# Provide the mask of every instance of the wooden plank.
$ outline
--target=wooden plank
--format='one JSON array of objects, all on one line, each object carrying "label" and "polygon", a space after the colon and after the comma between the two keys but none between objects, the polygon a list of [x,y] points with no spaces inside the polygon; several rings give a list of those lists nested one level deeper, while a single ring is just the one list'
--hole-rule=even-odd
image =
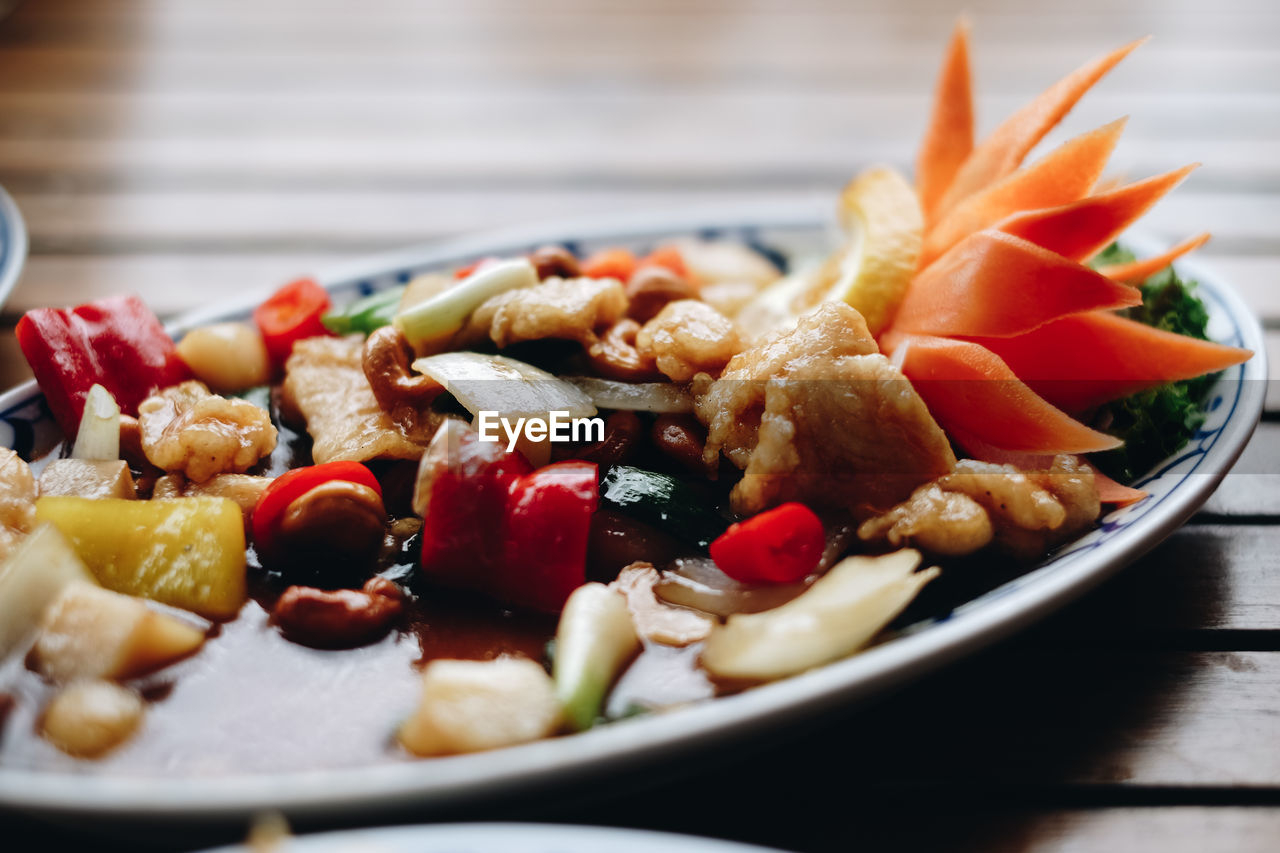
[{"label": "wooden plank", "polygon": [[[0,91],[17,92],[37,90],[252,91],[267,87],[290,92],[350,91],[362,88],[382,88],[398,91],[479,81],[489,84],[530,77],[548,84],[580,84],[585,79],[614,85],[650,79],[655,73],[668,80],[713,76],[757,78],[766,76],[795,85],[841,80],[873,91],[916,92],[928,87],[939,55],[939,43],[898,43],[893,50],[875,49],[876,35],[854,36],[833,26],[818,26],[777,38],[762,25],[759,36],[739,36],[734,28],[707,33],[673,28],[660,39],[609,38],[610,29],[570,50],[514,34],[506,41],[484,35],[483,48],[442,40],[423,50],[422,39],[399,48],[348,43],[338,47],[291,42],[268,44],[256,50],[237,46],[209,51],[149,43],[144,64],[131,48],[93,47],[78,48],[10,46],[0,54]],[[1280,57],[1268,46],[1244,47],[1226,46],[1151,46],[1140,60],[1117,70],[1105,85],[1113,92],[1178,91],[1205,93],[1220,91],[1271,92],[1280,70]],[[983,92],[1036,92],[1102,49],[1132,36],[1127,33],[1102,42],[1092,51],[1056,42],[1014,46],[982,58]]]},{"label": "wooden plank", "polygon": [[[835,195],[856,167],[850,162],[838,177],[799,191],[792,185],[744,180],[733,186],[683,186],[672,179],[637,185],[568,181],[558,186],[487,185],[424,187],[420,189],[275,191],[264,189],[228,189],[197,191],[38,192],[15,190],[13,194],[26,219],[35,252],[85,253],[117,251],[197,250],[226,247],[242,250],[293,247],[344,246],[355,250],[395,247],[447,235],[481,231],[514,224],[613,213],[678,211],[697,206],[734,206],[745,203],[812,203],[816,212],[834,206]],[[1214,240],[1198,256],[1230,282],[1261,315],[1280,318],[1280,289],[1273,285],[1280,273],[1280,194],[1199,193],[1190,188],[1169,196],[1140,223],[1143,230],[1169,243],[1204,229],[1214,232]]]},{"label": "wooden plank", "polygon": [[33,377],[22,355],[13,332],[9,327],[0,331],[0,390],[6,390]]},{"label": "wooden plank", "polygon": [[[849,769],[835,796],[845,800],[864,791],[919,789],[920,784],[972,802],[1008,793],[1061,790],[1061,786],[1142,789],[1154,787],[1280,787],[1280,753],[1270,747],[1280,735],[1280,716],[1273,713],[1280,696],[1280,652],[1177,653],[1115,650],[1019,650],[1015,642],[917,683],[871,708],[838,717],[823,726],[810,726],[787,747],[756,764],[759,773],[724,779],[742,795],[765,779],[800,779],[811,773],[815,756],[821,755],[824,766]],[[1094,626],[1080,623],[1081,639],[1088,643]]]},{"label": "wooden plank", "polygon": [[[1209,524],[1198,520],[1182,528],[1079,601],[1020,640],[1021,645],[1055,651],[1104,648],[1146,650],[1170,647],[1193,649],[1220,648],[1231,641],[1223,637],[1248,635],[1266,648],[1280,647],[1280,527],[1275,524],[1224,524],[1219,517]],[[954,565],[931,584],[905,619],[945,612],[946,607],[967,601],[1025,570],[990,559]],[[1280,477],[1271,477],[1269,500],[1275,503]]]},{"label": "wooden plank", "polygon": [[[876,138],[914,143],[928,114],[931,94],[926,85],[911,93],[890,94],[856,89],[846,85],[801,88],[781,86],[768,81],[698,80],[677,85],[654,84],[604,92],[582,87],[509,86],[393,92],[281,93],[269,89],[244,93],[98,92],[0,92],[0,130],[7,138],[94,137],[287,136],[311,133],[328,137],[367,134],[422,136],[457,127],[476,129],[519,129],[553,118],[557,132],[597,125],[631,131],[647,116],[697,125],[722,125],[726,132],[759,132],[762,127],[785,123],[815,133],[846,133],[857,139]],[[1213,93],[1151,92],[1135,103],[1132,96],[1099,89],[1072,111],[1067,128],[1082,131],[1132,112],[1133,129],[1149,136],[1175,135],[1212,142],[1226,136],[1273,139],[1280,128],[1280,97],[1275,93]],[[1030,93],[989,97],[979,92],[977,111],[989,124],[1023,106]]]},{"label": "wooden plank", "polygon": [[[1244,525],[1193,523],[1184,527],[1063,614],[1053,619],[1036,635],[1038,643],[1067,648],[1113,644],[1138,648],[1156,648],[1176,637],[1182,645],[1193,647],[1209,638],[1196,639],[1195,631],[1270,632],[1280,631],[1280,528],[1274,524]],[[1280,477],[1271,476],[1269,499],[1275,503]],[[1274,633],[1271,642],[1280,645],[1280,633]]]},{"label": "wooden plank", "polygon": [[[733,771],[728,769],[670,781],[664,791],[621,797],[586,808],[552,804],[549,814],[539,812],[539,819],[686,832],[797,851],[829,853],[854,849],[867,853],[932,850],[954,853],[1098,853],[1103,850],[1130,853],[1203,853],[1208,849],[1246,853],[1273,853],[1280,830],[1280,809],[1268,807],[1195,806],[1067,808],[1019,807],[1003,802],[980,803],[931,790],[913,791],[865,799],[841,798],[844,785],[828,786],[812,768],[783,787],[801,787],[807,800],[771,786],[762,808],[743,809],[731,796],[747,793],[734,785],[727,792],[721,788]],[[698,791],[697,810],[654,807],[653,798],[662,804],[666,790]],[[755,757],[734,766],[741,775],[758,780],[764,768]],[[840,778],[857,768],[826,768]]]},{"label": "wooden plank", "polygon": [[1251,441],[1232,470],[1204,508],[1205,513],[1226,518],[1242,518],[1275,517],[1280,524],[1280,423],[1272,421],[1260,423]]},{"label": "wooden plank", "polygon": [[[0,179],[7,183],[103,181],[190,186],[344,186],[370,182],[407,187],[466,180],[490,186],[533,178],[541,182],[588,181],[670,181],[743,185],[755,181],[790,182],[795,189],[847,179],[856,169],[884,161],[908,171],[915,144],[915,137],[860,141],[857,132],[810,136],[803,126],[764,124],[753,134],[729,134],[711,124],[690,126],[654,121],[640,134],[598,124],[586,133],[568,133],[551,128],[536,137],[468,128],[446,129],[419,137],[362,136],[356,130],[338,137],[146,138],[115,140],[0,138]],[[1113,165],[1118,174],[1149,175],[1203,160],[1212,161],[1213,185],[1262,186],[1273,192],[1280,186],[1280,162],[1271,156],[1276,144],[1270,139],[1226,138],[1207,146],[1202,140],[1134,137],[1117,154]]]},{"label": "wooden plank", "polygon": [[959,815],[948,815],[964,834],[956,847],[950,847],[936,825],[925,831],[942,845],[936,849],[996,853],[1026,850],[1035,853],[1062,853],[1090,851],[1126,851],[1130,853],[1169,853],[1202,851],[1205,839],[1211,839],[1216,849],[1248,853],[1271,852],[1280,833],[1280,809],[1268,808],[1165,807],[1161,808],[1113,808],[1088,810],[1044,811],[1016,814],[984,813],[971,823]]},{"label": "wooden plank", "polygon": [[[923,37],[941,41],[954,10],[943,5],[914,4],[915,16],[906,16],[898,9],[873,5],[755,3],[747,10],[702,1],[674,8],[666,4],[538,3],[536,16],[522,5],[437,3],[407,5],[379,2],[375,14],[351,16],[342,9],[274,3],[256,8],[252,27],[246,27],[240,16],[184,6],[124,7],[96,15],[79,10],[50,14],[37,11],[17,16],[8,38],[24,43],[52,38],[79,44],[126,43],[159,33],[166,41],[204,44],[239,41],[238,35],[269,43],[302,37],[308,40],[381,37],[394,43],[408,30],[432,29],[452,39],[478,29],[505,33],[526,25],[538,36],[550,31],[569,38],[599,29],[606,22],[619,32],[638,32],[649,38],[672,32],[672,22],[705,26],[710,33],[764,30],[762,40],[771,32],[825,25],[854,36],[863,34],[892,35],[901,40]],[[1273,8],[1222,4],[1212,10],[1190,7],[1175,15],[1165,10],[1119,7],[1104,8],[1040,6],[1034,16],[1020,15],[1018,6],[1003,1],[975,9],[979,43],[1017,43],[1048,31],[1060,40],[1113,38],[1117,32],[1155,32],[1162,38],[1201,42],[1239,34],[1262,42],[1261,28],[1241,27],[1243,14],[1266,20]],[[144,30],[128,24],[145,14],[153,23]],[[730,11],[739,13],[731,29],[724,25]]]},{"label": "wooden plank", "polygon": [[118,293],[136,293],[161,316],[169,316],[204,305],[233,298],[245,292],[275,286],[301,275],[310,274],[348,259],[345,253],[316,250],[308,252],[250,253],[172,253],[154,252],[108,256],[33,256],[4,312],[11,318],[32,307],[74,304]]}]

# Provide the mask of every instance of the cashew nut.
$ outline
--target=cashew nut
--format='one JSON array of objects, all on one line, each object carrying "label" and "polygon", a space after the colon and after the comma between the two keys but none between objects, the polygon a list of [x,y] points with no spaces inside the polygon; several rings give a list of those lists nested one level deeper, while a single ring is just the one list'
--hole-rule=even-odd
[{"label": "cashew nut", "polygon": [[588,349],[587,354],[596,371],[606,377],[622,381],[638,382],[664,378],[657,371],[654,358],[649,355],[642,355],[635,346],[635,340],[641,326],[636,320],[627,318],[620,320],[603,333],[597,342]]},{"label": "cashew nut", "polygon": [[697,291],[687,280],[663,267],[646,267],[637,271],[627,284],[626,291],[629,301],[628,316],[643,324],[658,314],[668,303],[679,300],[697,298]]},{"label": "cashew nut", "polygon": [[580,268],[577,258],[573,254],[563,247],[554,245],[547,245],[536,250],[529,256],[529,260],[533,265],[540,280],[555,277],[567,279],[575,278],[581,275]]},{"label": "cashew nut", "polygon": [[310,576],[330,576],[344,579],[361,574],[380,552],[385,535],[386,514],[381,498],[369,487],[346,481],[334,480],[316,486],[289,504],[282,519],[271,550],[274,556],[288,565],[269,568],[295,569]]},{"label": "cashew nut", "polygon": [[373,332],[365,342],[362,359],[363,370],[379,404],[398,424],[410,430],[415,427],[421,415],[444,389],[442,385],[430,377],[412,372],[410,365],[415,355],[405,336],[394,326],[385,326]]}]

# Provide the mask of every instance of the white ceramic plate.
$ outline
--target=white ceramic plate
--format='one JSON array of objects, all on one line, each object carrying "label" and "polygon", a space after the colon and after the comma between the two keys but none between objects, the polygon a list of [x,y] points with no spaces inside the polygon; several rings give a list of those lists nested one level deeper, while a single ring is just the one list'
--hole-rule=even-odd
[{"label": "white ceramic plate", "polygon": [[26,258],[28,243],[27,234],[24,222],[13,200],[4,190],[0,187],[0,308],[4,305],[16,285]]},{"label": "white ceramic plate", "polygon": [[[305,835],[290,839],[281,845],[279,853],[494,853],[602,853],[737,853],[769,853],[773,849],[700,837],[639,830],[563,825],[506,823],[477,823],[428,826],[401,826]],[[205,853],[249,853],[250,847],[238,845],[210,850]]]},{"label": "white ceramic plate", "polygon": [[[320,817],[399,807],[428,809],[557,782],[610,774],[629,764],[676,759],[709,746],[791,724],[826,708],[845,706],[993,642],[1061,607],[1165,538],[1210,495],[1247,443],[1263,407],[1266,363],[1259,323],[1227,284],[1193,263],[1178,267],[1199,281],[1211,316],[1210,334],[1218,341],[1254,349],[1255,358],[1225,372],[1210,393],[1206,423],[1187,448],[1163,463],[1140,484],[1152,494],[1147,500],[1104,517],[1100,526],[1033,570],[970,601],[945,616],[912,625],[898,637],[852,658],[776,683],[668,713],[620,721],[584,733],[489,753],[321,772],[166,779],[56,773],[0,768],[0,803],[40,811],[119,817],[187,819],[241,818],[268,807],[294,815]],[[738,240],[786,255],[813,255],[827,244],[826,204],[747,206],[663,216],[635,216],[513,231],[384,255],[333,272],[324,279],[340,304],[358,295],[403,282],[422,270],[453,267],[482,256],[520,253],[547,242],[566,242],[579,252],[621,243],[642,250],[665,238],[688,234]],[[0,396],[0,442],[26,451],[54,441],[57,432],[33,383]],[[174,332],[214,319],[243,316],[266,292],[235,305],[202,311],[175,325]],[[1157,250],[1149,241],[1127,239],[1141,254]]]}]

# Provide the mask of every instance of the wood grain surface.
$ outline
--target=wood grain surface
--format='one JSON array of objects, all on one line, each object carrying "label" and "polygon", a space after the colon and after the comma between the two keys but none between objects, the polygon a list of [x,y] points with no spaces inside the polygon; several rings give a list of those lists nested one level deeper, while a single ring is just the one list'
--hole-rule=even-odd
[{"label": "wood grain surface", "polygon": [[[530,221],[745,201],[831,198],[857,169],[879,161],[910,169],[943,43],[962,5],[973,23],[979,126],[983,131],[1083,60],[1146,33],[1155,37],[1091,92],[1044,147],[1126,114],[1131,118],[1113,163],[1117,173],[1137,177],[1196,161],[1204,165],[1144,220],[1143,229],[1168,242],[1208,229],[1215,237],[1199,256],[1231,282],[1264,321],[1273,376],[1280,370],[1280,5],[1271,0],[1137,2],[1012,0],[459,0],[455,2],[286,0],[26,0],[0,21],[0,179],[30,224],[31,260],[0,318],[0,386],[26,378],[11,326],[24,309],[134,290],[166,316],[383,249]],[[1270,392],[1264,421],[1241,461],[1197,518],[1101,589],[1032,630],[867,707],[825,718],[781,743],[760,744],[623,779],[590,797],[509,803],[459,815],[473,819],[514,817],[654,828],[739,839],[795,850],[1268,851],[1280,849],[1280,392]],[[214,836],[115,841],[66,825],[39,828],[52,845],[192,849]],[[0,832],[31,830],[24,815],[0,816]]]}]

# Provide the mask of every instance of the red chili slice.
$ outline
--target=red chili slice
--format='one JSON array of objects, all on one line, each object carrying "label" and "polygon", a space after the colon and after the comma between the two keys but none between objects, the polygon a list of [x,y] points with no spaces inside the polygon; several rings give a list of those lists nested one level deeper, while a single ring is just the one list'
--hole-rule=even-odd
[{"label": "red chili slice", "polygon": [[330,295],[318,284],[310,278],[297,280],[283,286],[254,310],[253,317],[260,330],[273,365],[278,369],[289,356],[296,341],[310,337],[331,335],[322,323],[322,317],[331,307]]},{"label": "red chili slice", "polygon": [[743,583],[787,583],[801,580],[817,567],[825,546],[825,532],[822,522],[815,513],[803,504],[793,502],[784,504],[731,526],[710,545],[710,555],[717,566],[728,576]]}]

